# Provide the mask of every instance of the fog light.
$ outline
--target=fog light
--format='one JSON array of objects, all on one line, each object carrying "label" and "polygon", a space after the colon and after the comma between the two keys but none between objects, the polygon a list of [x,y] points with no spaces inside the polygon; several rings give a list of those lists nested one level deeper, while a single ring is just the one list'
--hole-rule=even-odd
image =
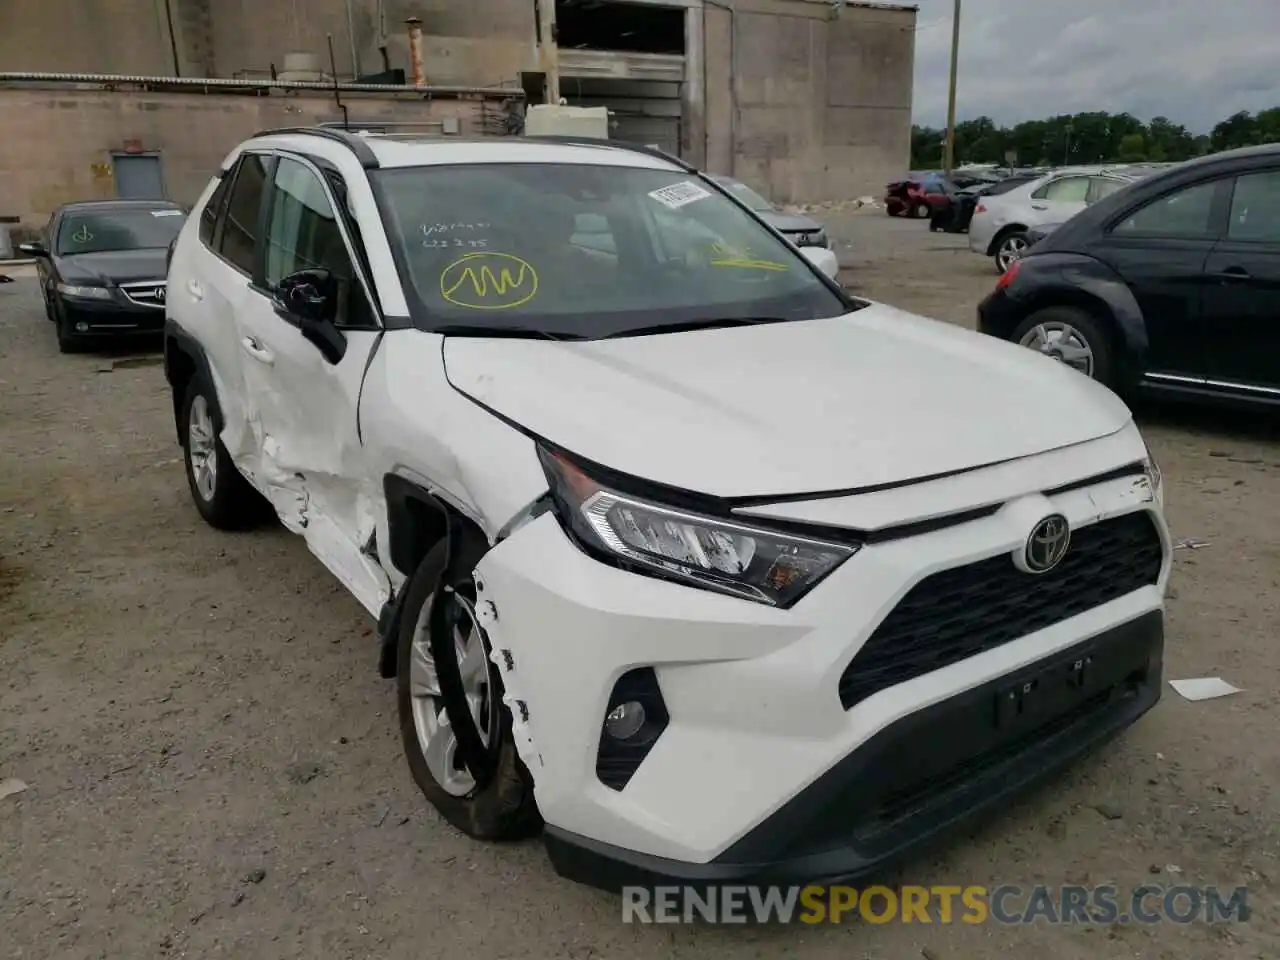
[{"label": "fog light", "polygon": [[646,719],[646,714],[643,705],[636,701],[629,701],[615,707],[608,713],[605,724],[606,732],[612,737],[619,740],[626,740],[630,739],[640,732]]},{"label": "fog light", "polygon": [[78,332],[87,332],[89,329],[89,325],[85,322],[81,321],[76,323],[75,328]]}]

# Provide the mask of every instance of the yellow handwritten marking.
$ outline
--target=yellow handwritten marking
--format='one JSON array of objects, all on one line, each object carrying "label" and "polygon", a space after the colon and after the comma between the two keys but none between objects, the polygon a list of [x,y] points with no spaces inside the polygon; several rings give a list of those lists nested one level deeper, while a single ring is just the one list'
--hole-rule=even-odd
[{"label": "yellow handwritten marking", "polygon": [[532,265],[519,257],[509,254],[485,251],[467,254],[445,267],[440,276],[440,294],[449,303],[467,308],[493,310],[513,308],[529,302],[538,292],[538,275]]},{"label": "yellow handwritten marking", "polygon": [[786,265],[771,261],[737,258],[711,259],[710,266],[745,268],[786,272],[789,268]]}]

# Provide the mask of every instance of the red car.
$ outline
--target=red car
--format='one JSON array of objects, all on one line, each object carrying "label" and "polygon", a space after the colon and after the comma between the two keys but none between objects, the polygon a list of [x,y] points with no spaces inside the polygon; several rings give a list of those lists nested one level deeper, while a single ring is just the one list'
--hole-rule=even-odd
[{"label": "red car", "polygon": [[921,219],[930,217],[936,209],[946,206],[949,202],[950,185],[942,174],[933,172],[913,172],[905,179],[888,184],[885,199],[886,208],[889,215],[895,217],[904,216]]}]

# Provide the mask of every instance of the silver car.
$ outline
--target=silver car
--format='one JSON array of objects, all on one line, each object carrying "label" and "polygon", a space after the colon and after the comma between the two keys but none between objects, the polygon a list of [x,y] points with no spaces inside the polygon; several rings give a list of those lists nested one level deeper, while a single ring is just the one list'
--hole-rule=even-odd
[{"label": "silver car", "polygon": [[982,199],[976,209],[969,230],[969,246],[972,251],[993,258],[998,272],[1004,274],[1012,262],[1022,255],[1028,247],[1029,233],[1039,227],[1063,223],[1091,204],[1160,169],[1158,165],[1118,165],[1111,166],[1076,167],[1057,170],[1006,193]]},{"label": "silver car", "polygon": [[799,247],[812,246],[830,248],[831,244],[823,225],[815,220],[802,214],[790,214],[784,211],[740,181],[723,175],[710,175],[711,179],[723,187],[754,211],[765,221],[789,239]]}]

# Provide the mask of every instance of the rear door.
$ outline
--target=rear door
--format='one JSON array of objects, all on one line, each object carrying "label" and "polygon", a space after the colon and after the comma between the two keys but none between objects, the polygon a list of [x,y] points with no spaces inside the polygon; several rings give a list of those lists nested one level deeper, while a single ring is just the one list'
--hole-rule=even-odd
[{"label": "rear door", "polygon": [[271,158],[265,153],[245,152],[234,167],[225,174],[201,212],[198,228],[199,243],[189,255],[178,251],[170,265],[169,301],[178,308],[170,310],[182,325],[194,328],[208,360],[223,420],[222,442],[231,456],[251,478],[257,468],[259,443],[252,428],[252,413],[245,387],[245,357],[239,346],[235,318],[248,293],[255,263],[255,249]]},{"label": "rear door", "polygon": [[1090,252],[1108,264],[1125,280],[1143,315],[1149,339],[1149,354],[1146,366],[1149,372],[1204,377],[1211,367],[1202,312],[1206,263],[1224,225],[1232,178],[1224,178],[1184,186],[1121,213]]},{"label": "rear door", "polygon": [[1213,378],[1280,396],[1280,165],[1274,168],[1238,176],[1235,180],[1226,232],[1210,253],[1206,265],[1207,280],[1204,289],[1205,328],[1210,338]]},{"label": "rear door", "polygon": [[1061,224],[1086,208],[1092,179],[1083,175],[1071,175],[1058,178],[1043,185],[1032,194],[1030,204],[1032,213],[1026,226],[1031,227],[1049,224]]}]

